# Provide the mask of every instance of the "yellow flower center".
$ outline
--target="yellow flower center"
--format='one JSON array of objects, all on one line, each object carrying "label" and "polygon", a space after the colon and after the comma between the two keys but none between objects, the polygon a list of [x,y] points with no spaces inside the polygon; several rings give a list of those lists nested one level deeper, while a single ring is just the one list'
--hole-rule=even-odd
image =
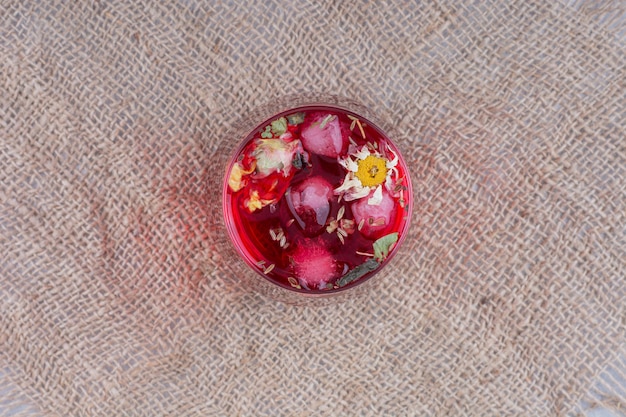
[{"label": "yellow flower center", "polygon": [[357,160],[358,169],[355,175],[361,182],[363,186],[374,187],[385,182],[387,172],[385,159],[372,155],[368,155],[364,160]]}]

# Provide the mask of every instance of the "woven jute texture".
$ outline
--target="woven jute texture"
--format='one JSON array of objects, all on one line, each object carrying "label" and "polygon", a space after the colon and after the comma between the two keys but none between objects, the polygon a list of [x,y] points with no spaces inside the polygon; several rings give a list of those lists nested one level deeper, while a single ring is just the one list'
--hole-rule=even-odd
[{"label": "woven jute texture", "polygon": [[[626,50],[619,2],[563,3],[523,1],[430,2],[306,1],[208,2],[182,1],[1,2],[0,23],[0,416],[256,416],[338,416],[345,415],[400,416],[575,415],[598,405],[624,411],[626,407]],[[260,105],[285,95],[310,92],[336,94],[358,100],[393,125],[414,179],[414,220],[402,253],[381,273],[373,290],[333,305],[291,305],[250,290],[230,268],[214,182],[221,180],[220,150],[233,123]]]}]

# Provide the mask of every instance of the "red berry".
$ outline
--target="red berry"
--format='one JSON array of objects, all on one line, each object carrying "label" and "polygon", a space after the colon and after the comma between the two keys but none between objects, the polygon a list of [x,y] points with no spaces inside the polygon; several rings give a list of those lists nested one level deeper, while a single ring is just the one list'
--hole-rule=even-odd
[{"label": "red berry", "polygon": [[338,268],[333,255],[323,244],[313,239],[306,239],[299,243],[292,257],[296,277],[302,281],[311,289],[325,289],[327,283],[336,278],[339,274]]},{"label": "red berry", "polygon": [[352,203],[351,208],[356,224],[361,226],[360,231],[367,238],[374,239],[383,235],[390,229],[392,220],[395,218],[396,208],[396,204],[394,200],[387,191],[383,189],[381,204],[375,205],[368,204],[369,197],[361,198]]},{"label": "red berry", "polygon": [[348,147],[349,126],[347,124],[340,122],[337,116],[324,113],[312,113],[303,124],[301,134],[301,140],[305,149],[313,153],[332,158],[334,158],[345,153]]}]

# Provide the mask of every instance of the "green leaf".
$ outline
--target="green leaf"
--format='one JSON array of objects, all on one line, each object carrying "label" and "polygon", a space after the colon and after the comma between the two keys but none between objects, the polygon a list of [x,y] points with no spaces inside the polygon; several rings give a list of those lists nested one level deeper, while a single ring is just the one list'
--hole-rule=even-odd
[{"label": "green leaf", "polygon": [[398,241],[398,234],[399,233],[395,232],[384,236],[376,240],[373,244],[374,256],[377,261],[382,262],[388,256],[391,246]]},{"label": "green leaf", "polygon": [[336,284],[338,287],[342,287],[362,277],[371,271],[375,270],[379,266],[379,262],[371,258],[362,264],[357,266],[350,271],[344,275],[338,280]]},{"label": "green leaf", "polygon": [[287,116],[288,123],[291,125],[297,125],[303,122],[304,121],[305,113],[303,112],[299,112]]},{"label": "green leaf", "polygon": [[277,136],[281,135],[287,131],[287,120],[284,116],[280,118],[271,122],[271,129],[273,133]]},{"label": "green leaf", "polygon": [[274,137],[273,136],[270,130],[271,129],[270,126],[266,126],[265,130],[261,133],[261,137],[266,139],[270,138]]}]

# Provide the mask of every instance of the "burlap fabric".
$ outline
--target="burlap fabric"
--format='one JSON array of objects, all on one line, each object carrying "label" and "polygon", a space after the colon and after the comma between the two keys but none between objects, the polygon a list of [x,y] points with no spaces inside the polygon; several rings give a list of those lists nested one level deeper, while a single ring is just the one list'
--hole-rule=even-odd
[{"label": "burlap fabric", "polygon": [[[388,415],[402,416],[569,415],[600,405],[624,412],[626,405],[625,287],[626,259],[626,87],[623,3],[482,2],[347,2],[261,1],[246,5],[220,1],[94,2],[3,2],[0,11],[0,272],[0,415],[121,416],[287,415],[291,416]],[[414,174],[415,219],[404,253],[381,275],[376,291],[330,306],[292,306],[249,291],[229,269],[211,179],[221,176],[218,151],[232,123],[257,106],[282,95],[308,91],[335,93],[360,100],[392,123]]]}]

